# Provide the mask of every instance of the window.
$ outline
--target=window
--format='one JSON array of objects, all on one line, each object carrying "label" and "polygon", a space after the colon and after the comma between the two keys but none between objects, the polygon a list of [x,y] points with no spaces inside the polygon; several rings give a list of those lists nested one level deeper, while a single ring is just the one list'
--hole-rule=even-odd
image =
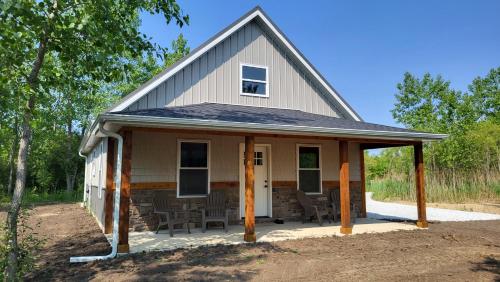
[{"label": "window", "polygon": [[[262,166],[263,164],[263,152],[254,152],[254,166]],[[245,156],[246,152],[244,150],[243,155],[243,161],[245,160]]]},{"label": "window", "polygon": [[320,154],[321,154],[319,145],[297,145],[297,165],[298,189],[302,190],[303,192],[312,194],[317,193],[322,193],[321,176],[321,159]]},{"label": "window", "polygon": [[269,97],[268,84],[268,72],[267,67],[263,67],[250,65],[241,64],[241,95],[245,95],[263,97]]},{"label": "window", "polygon": [[209,165],[210,161],[209,157],[210,145],[209,141],[179,141],[178,148],[178,154],[177,197],[189,197],[206,196],[209,192]]}]

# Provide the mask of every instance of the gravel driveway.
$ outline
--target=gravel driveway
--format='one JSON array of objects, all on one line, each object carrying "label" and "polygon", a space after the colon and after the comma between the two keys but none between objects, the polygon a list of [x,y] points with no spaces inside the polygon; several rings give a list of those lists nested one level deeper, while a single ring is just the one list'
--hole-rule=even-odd
[{"label": "gravel driveway", "polygon": [[[376,219],[402,219],[417,220],[417,210],[416,206],[376,201],[372,199],[372,192],[366,192],[366,201],[368,217]],[[476,212],[470,212],[437,208],[428,208],[426,209],[427,215],[427,219],[430,221],[460,221],[483,220],[496,220],[500,219],[500,215]]]}]

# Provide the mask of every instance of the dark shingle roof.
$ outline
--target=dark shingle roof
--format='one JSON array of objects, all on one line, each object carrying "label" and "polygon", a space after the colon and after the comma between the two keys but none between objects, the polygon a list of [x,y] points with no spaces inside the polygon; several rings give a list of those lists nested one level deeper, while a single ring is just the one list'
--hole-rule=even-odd
[{"label": "dark shingle roof", "polygon": [[298,110],[259,107],[235,105],[210,103],[198,104],[183,106],[126,111],[114,112],[109,114],[116,114],[137,116],[173,118],[213,121],[236,122],[269,125],[282,125],[311,127],[330,128],[383,131],[400,132],[417,132],[407,129],[339,118],[308,113]]}]

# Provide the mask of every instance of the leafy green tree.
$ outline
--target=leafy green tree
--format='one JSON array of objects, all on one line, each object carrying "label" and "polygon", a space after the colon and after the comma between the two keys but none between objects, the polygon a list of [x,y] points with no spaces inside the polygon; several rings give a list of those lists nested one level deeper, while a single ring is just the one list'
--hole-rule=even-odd
[{"label": "leafy green tree", "polygon": [[9,75],[8,79],[3,78],[2,82],[12,88],[11,92],[19,95],[22,107],[20,115],[21,133],[18,152],[15,189],[7,220],[9,235],[8,263],[5,274],[7,280],[16,280],[18,271],[17,219],[26,184],[28,152],[33,128],[33,118],[36,113],[36,105],[43,102],[53,88],[61,83],[59,69],[69,69],[77,65],[81,70],[74,79],[89,79],[111,81],[122,76],[125,63],[120,58],[130,56],[139,56],[145,52],[163,55],[165,49],[152,43],[147,36],[139,31],[139,11],[163,14],[167,23],[173,20],[181,26],[190,19],[183,14],[175,0],[102,1],[95,0],[85,1],[70,0],[66,1],[50,0],[35,1],[23,0],[0,2],[0,72]]},{"label": "leafy green tree", "polygon": [[492,119],[495,123],[500,123],[500,67],[495,69],[491,69],[487,76],[483,78],[479,77],[475,78],[472,83],[468,88],[473,96],[474,107],[477,112],[479,119]]}]

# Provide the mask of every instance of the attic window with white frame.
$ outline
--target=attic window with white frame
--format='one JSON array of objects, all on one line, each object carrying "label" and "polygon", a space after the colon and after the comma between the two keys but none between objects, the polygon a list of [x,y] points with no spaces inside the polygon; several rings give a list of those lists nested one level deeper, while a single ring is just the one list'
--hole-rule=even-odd
[{"label": "attic window with white frame", "polygon": [[268,68],[264,66],[258,66],[246,64],[241,64],[241,69],[240,73],[241,81],[241,95],[253,96],[262,97],[269,97]]}]

